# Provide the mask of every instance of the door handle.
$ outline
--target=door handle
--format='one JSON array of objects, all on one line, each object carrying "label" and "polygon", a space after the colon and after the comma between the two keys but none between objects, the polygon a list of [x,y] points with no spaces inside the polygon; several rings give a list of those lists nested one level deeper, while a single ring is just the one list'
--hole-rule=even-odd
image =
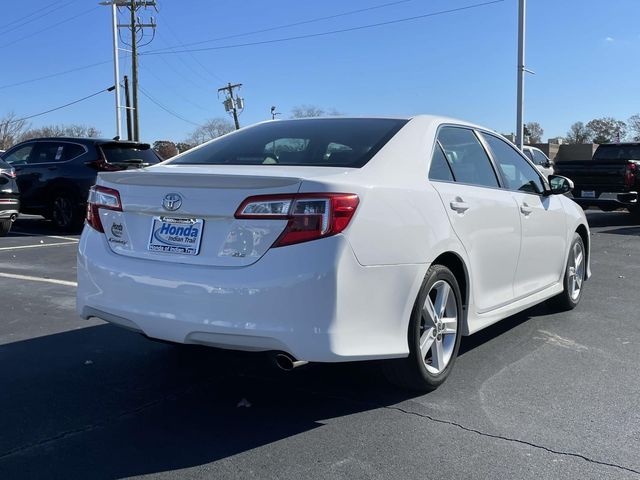
[{"label": "door handle", "polygon": [[520,212],[526,216],[527,216],[532,213],[532,208],[530,207],[525,203],[523,203],[520,207]]},{"label": "door handle", "polygon": [[462,198],[458,197],[457,196],[455,200],[450,202],[450,208],[455,211],[459,213],[463,213],[470,208],[468,204],[464,202]]}]

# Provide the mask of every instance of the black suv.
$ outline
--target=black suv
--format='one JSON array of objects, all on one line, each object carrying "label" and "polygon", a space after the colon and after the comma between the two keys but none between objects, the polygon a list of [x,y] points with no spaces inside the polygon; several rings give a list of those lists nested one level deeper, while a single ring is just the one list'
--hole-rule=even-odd
[{"label": "black suv", "polygon": [[18,216],[19,208],[19,198],[15,169],[8,164],[0,160],[0,236],[6,235],[10,230],[13,223]]},{"label": "black suv", "polygon": [[75,138],[58,137],[33,139],[23,142],[2,153],[0,157],[16,171],[21,203],[20,212],[41,215],[53,221],[59,229],[67,231],[76,231],[81,228],[85,215],[86,202],[90,187],[95,184],[97,173],[101,171],[114,171],[132,168],[140,168],[158,163],[161,159],[148,144],[91,138]]}]

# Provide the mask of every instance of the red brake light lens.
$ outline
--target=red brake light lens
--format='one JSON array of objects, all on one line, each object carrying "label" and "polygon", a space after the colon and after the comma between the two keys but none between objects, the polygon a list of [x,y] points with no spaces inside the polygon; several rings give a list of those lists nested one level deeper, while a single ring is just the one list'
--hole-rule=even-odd
[{"label": "red brake light lens", "polygon": [[117,190],[106,187],[98,186],[94,186],[90,188],[87,209],[87,224],[99,232],[104,233],[104,229],[99,216],[99,209],[106,209],[116,211],[122,211],[122,205],[119,193]]},{"label": "red brake light lens", "polygon": [[243,202],[234,216],[239,219],[271,219],[288,220],[287,226],[272,247],[277,247],[299,243],[335,235],[343,231],[348,225],[359,203],[359,198],[356,194],[333,193],[314,193],[310,194],[298,194],[287,196],[270,195],[266,196],[250,197]]}]

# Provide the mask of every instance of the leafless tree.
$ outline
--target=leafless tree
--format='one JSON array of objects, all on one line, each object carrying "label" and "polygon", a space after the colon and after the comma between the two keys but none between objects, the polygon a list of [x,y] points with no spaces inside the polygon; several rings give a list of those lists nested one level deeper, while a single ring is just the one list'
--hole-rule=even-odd
[{"label": "leafless tree", "polygon": [[593,137],[593,133],[583,122],[579,121],[572,124],[570,128],[565,137],[568,143],[573,144],[581,144],[590,143]]},{"label": "leafless tree", "polygon": [[635,114],[629,118],[627,123],[631,132],[634,141],[640,141],[640,114]]},{"label": "leafless tree", "polygon": [[187,139],[183,143],[188,144],[193,146],[201,144],[235,130],[233,124],[228,120],[224,118],[215,118],[207,120],[204,124],[193,131]]},{"label": "leafless tree", "polygon": [[543,128],[541,126],[538,122],[530,122],[525,125],[525,129],[529,138],[529,143],[532,144],[542,143],[542,139],[544,132]]},{"label": "leafless tree", "polygon": [[293,107],[291,113],[291,118],[306,118],[328,116],[338,116],[343,115],[334,108],[327,110],[323,109],[314,105],[308,105],[304,104],[297,106]]},{"label": "leafless tree", "polygon": [[35,138],[50,137],[87,137],[94,138],[100,136],[100,131],[94,127],[85,125],[74,124],[70,125],[56,124],[58,125],[50,125],[27,130],[21,135],[19,140],[22,141]]},{"label": "leafless tree", "polygon": [[20,120],[14,112],[10,112],[0,119],[0,150],[5,150],[9,148],[20,141],[20,139],[28,127],[28,123],[24,120]]}]

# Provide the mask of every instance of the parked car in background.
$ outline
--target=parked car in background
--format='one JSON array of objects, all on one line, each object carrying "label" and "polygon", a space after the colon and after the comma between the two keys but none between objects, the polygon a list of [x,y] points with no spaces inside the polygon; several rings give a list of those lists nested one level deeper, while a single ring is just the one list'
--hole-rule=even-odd
[{"label": "parked car in background", "polygon": [[621,208],[625,208],[630,212],[640,216],[640,208],[638,194],[640,190],[640,143],[615,143],[599,145],[594,154],[592,160],[558,162],[556,166],[557,172],[569,178],[574,182],[573,199],[584,208],[597,207],[605,211],[610,211]]},{"label": "parked car in background", "polygon": [[16,176],[15,169],[5,162],[0,159],[0,237],[9,233],[13,223],[17,219],[19,212],[19,193],[16,181]]},{"label": "parked car in background", "polygon": [[442,383],[452,369],[462,336],[472,334],[504,318],[551,298],[556,308],[573,309],[580,299],[589,271],[589,231],[584,212],[566,196],[572,182],[553,175],[548,183],[516,146],[494,132],[460,121],[430,115],[410,118],[322,118],[267,122],[236,131],[142,171],[101,173],[90,195],[87,222],[79,244],[77,306],[83,319],[95,317],[160,340],[242,350],[267,351],[284,370],[303,362],[337,362],[393,358],[386,366],[390,380],[411,388],[429,391]]},{"label": "parked car in background", "polygon": [[18,187],[21,194],[21,213],[41,215],[53,221],[60,230],[71,231],[80,229],[85,217],[86,202],[90,187],[95,184],[98,172],[107,171],[116,171],[144,167],[157,163],[161,160],[148,144],[92,138],[76,138],[56,137],[29,140],[16,145],[0,156],[6,162],[16,169]]},{"label": "parked car in background", "polygon": [[549,158],[541,150],[536,147],[530,146],[523,146],[523,151],[525,154],[543,174],[547,178],[554,173],[554,169],[553,164]]}]

